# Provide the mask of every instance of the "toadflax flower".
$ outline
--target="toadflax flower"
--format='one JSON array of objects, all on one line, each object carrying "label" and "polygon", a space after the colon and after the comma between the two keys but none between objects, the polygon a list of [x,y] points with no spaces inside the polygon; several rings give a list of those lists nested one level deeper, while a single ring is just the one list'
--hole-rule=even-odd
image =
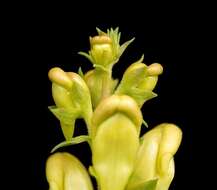
[{"label": "toadflax flower", "polygon": [[[48,75],[52,83],[52,93],[54,101],[55,101],[56,107],[53,106],[49,107],[51,111],[60,121],[63,133],[67,141],[72,138],[74,130],[74,123],[77,118],[83,118],[89,127],[92,114],[92,107],[90,93],[88,88],[86,84],[82,78],[77,74],[73,72],[65,72],[59,68],[53,68],[49,71]],[[91,133],[91,129],[88,127],[89,133]]]},{"label": "toadflax flower", "polygon": [[142,121],[142,115],[139,108],[134,100],[128,96],[123,96],[114,95],[102,101],[96,109],[93,115],[93,121],[92,119],[93,127],[92,152],[93,169],[97,180],[99,185],[99,189],[104,190],[124,190],[128,180],[133,171],[134,163],[139,146],[139,134]]},{"label": "toadflax flower", "polygon": [[158,63],[154,63],[148,66],[146,64],[142,63],[143,59],[143,55],[139,60],[129,66],[126,70],[120,83],[117,88],[115,92],[115,94],[123,94],[131,96],[138,104],[141,108],[145,101],[146,101],[157,96],[158,95],[153,92],[152,92],[156,85],[158,80],[158,75],[162,74],[163,70],[163,67]]},{"label": "toadflax flower", "polygon": [[133,173],[128,183],[126,190],[137,190],[139,186],[142,189],[142,185],[146,182],[154,179],[158,179],[157,180],[156,190],[168,190],[174,176],[175,169],[174,166],[174,161],[173,157],[177,150],[181,142],[182,136],[182,132],[178,127],[173,124],[164,123],[156,127],[145,134],[142,138],[142,142],[140,146],[135,164],[135,169],[134,167]]},{"label": "toadflax flower", "polygon": [[49,190],[93,190],[93,189],[90,178],[86,170],[86,169],[78,159],[74,156],[68,153],[55,153],[48,158],[46,165],[46,174],[47,180],[49,183]]}]

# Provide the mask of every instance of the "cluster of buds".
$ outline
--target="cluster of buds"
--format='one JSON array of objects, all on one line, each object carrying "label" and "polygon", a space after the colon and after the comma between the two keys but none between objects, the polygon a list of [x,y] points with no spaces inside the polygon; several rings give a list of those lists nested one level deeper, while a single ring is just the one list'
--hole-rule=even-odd
[{"label": "cluster of buds", "polygon": [[[52,153],[59,148],[87,141],[92,152],[92,166],[89,167],[89,173],[78,159],[68,153],[54,153],[48,158],[46,166],[46,173],[50,188],[50,190],[69,190],[73,189],[92,190],[93,188],[89,174],[96,178],[98,190],[168,190],[174,176],[174,156],[179,147],[182,137],[181,129],[174,124],[166,123],[161,124],[155,127],[146,133],[141,135],[141,127],[144,122],[141,110],[141,108],[145,102],[157,96],[153,91],[158,81],[158,77],[163,71],[163,67],[158,63],[154,63],[148,66],[143,63],[143,56],[137,61],[129,66],[125,72],[120,82],[112,78],[112,67],[119,59],[126,48],[133,40],[128,41],[120,46],[120,34],[118,28],[109,30],[105,33],[98,29],[98,36],[90,37],[90,49],[89,53],[79,52],[92,62],[94,69],[83,75],[82,73],[66,72],[59,68],[52,68],[49,72],[49,78],[52,83],[52,93],[55,105],[48,108],[59,119],[61,127],[65,140],[52,149]],[[75,120],[82,117],[87,125],[88,135],[74,136]]]}]

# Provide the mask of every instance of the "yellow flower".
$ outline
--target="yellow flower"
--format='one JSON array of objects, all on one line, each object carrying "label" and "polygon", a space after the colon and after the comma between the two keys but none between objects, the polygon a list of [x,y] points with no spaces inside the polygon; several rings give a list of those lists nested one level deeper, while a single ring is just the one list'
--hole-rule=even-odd
[{"label": "yellow flower", "polygon": [[136,156],[137,151],[139,147],[139,134],[142,121],[142,116],[140,111],[135,101],[131,98],[127,96],[120,96],[114,95],[102,101],[96,109],[93,115],[93,141],[92,139],[93,168],[94,172],[101,190],[124,190],[125,187],[129,178],[132,173]]},{"label": "yellow flower", "polygon": [[46,174],[47,180],[49,183],[49,189],[52,190],[93,190],[93,189],[90,178],[85,168],[82,164],[77,158],[72,155],[68,153],[55,153],[48,158],[46,165]]},{"label": "yellow flower", "polygon": [[90,122],[92,115],[92,109],[91,98],[89,90],[84,80],[77,74],[73,72],[65,72],[59,68],[53,68],[49,71],[48,76],[52,83],[52,93],[53,97],[56,107],[53,106],[49,108],[51,111],[60,121],[63,133],[66,140],[71,140],[74,130],[74,123],[77,118],[83,118],[88,126],[88,131],[91,136]]},{"label": "yellow flower", "polygon": [[150,180],[158,179],[156,190],[168,190],[174,176],[174,172],[175,170],[174,165],[174,161],[173,157],[177,150],[181,142],[182,137],[182,133],[180,129],[173,124],[164,123],[156,127],[145,134],[142,138],[142,142],[138,152],[134,170],[126,189],[129,190],[134,190],[138,186],[143,183]]},{"label": "yellow flower", "polygon": [[129,96],[133,98],[137,103],[139,107],[143,107],[142,106],[146,101],[151,99],[157,96],[153,91],[156,85],[158,80],[158,76],[163,73],[163,67],[158,63],[154,63],[148,66],[146,64],[142,63],[143,59],[143,55],[139,60],[129,66],[124,73],[122,79],[115,92],[115,94],[124,94]]}]

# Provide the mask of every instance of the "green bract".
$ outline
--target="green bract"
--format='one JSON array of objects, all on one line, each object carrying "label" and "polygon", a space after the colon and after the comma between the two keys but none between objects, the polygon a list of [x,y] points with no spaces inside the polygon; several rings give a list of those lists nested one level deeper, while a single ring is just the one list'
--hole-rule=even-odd
[{"label": "green bract", "polygon": [[[52,153],[63,147],[73,145],[87,141],[92,152],[92,164],[89,168],[89,174],[96,178],[97,186],[98,190],[168,190],[171,182],[174,176],[174,156],[179,147],[182,137],[182,133],[180,128],[173,124],[163,123],[146,133],[140,137],[142,123],[148,126],[144,120],[140,109],[145,102],[157,96],[153,91],[158,81],[159,76],[163,71],[163,67],[158,63],[154,63],[150,65],[143,64],[143,56],[137,61],[131,64],[124,73],[119,84],[117,79],[113,79],[112,74],[113,65],[118,62],[119,58],[127,47],[134,39],[128,41],[120,45],[120,34],[117,27],[115,30],[111,29],[106,33],[97,28],[98,35],[90,38],[90,50],[88,53],[78,52],[90,60],[93,65],[93,69],[83,74],[80,67],[77,75],[75,72],[66,72],[59,68],[52,68],[49,72],[49,78],[52,83],[52,93],[55,105],[49,107],[52,113],[59,119],[61,127],[65,140],[56,145],[52,150]],[[87,172],[83,165],[74,156],[67,153],[55,153],[49,157],[46,166],[47,179],[51,190],[92,190],[93,188]],[[88,131],[87,135],[74,136],[75,119],[83,118],[87,126]]]}]

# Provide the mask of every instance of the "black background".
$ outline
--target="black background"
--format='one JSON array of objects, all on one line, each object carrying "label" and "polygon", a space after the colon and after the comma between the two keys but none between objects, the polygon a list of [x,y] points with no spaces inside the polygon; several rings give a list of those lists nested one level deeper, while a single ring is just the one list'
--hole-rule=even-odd
[{"label": "black background", "polygon": [[[13,83],[16,88],[12,93],[16,93],[16,100],[12,99],[12,104],[16,105],[15,118],[8,121],[15,122],[17,127],[13,129],[13,135],[17,141],[10,144],[9,152],[13,154],[12,159],[16,156],[16,161],[11,161],[18,167],[13,173],[7,173],[16,179],[16,187],[22,184],[22,189],[49,189],[45,176],[45,163],[50,151],[55,145],[64,140],[57,119],[48,111],[47,107],[54,104],[51,94],[51,84],[48,79],[47,72],[53,67],[59,66],[66,71],[77,71],[80,66],[84,72],[92,68],[91,64],[83,57],[77,54],[78,51],[89,51],[89,36],[96,35],[95,27],[105,30],[110,27],[114,28],[118,26],[122,34],[121,43],[135,37],[135,41],[130,45],[114,68],[113,76],[120,79],[125,69],[144,54],[144,62],[149,65],[154,62],[162,63],[165,72],[160,76],[158,84],[154,91],[158,94],[158,97],[146,103],[142,108],[144,119],[148,122],[150,129],[163,122],[171,122],[177,124],[183,130],[183,141],[175,157],[176,169],[176,174],[171,186],[170,190],[193,189],[204,176],[200,174],[202,166],[200,156],[196,156],[196,152],[200,151],[199,136],[203,131],[202,119],[198,114],[203,108],[204,104],[203,100],[204,96],[199,93],[204,93],[201,87],[205,81],[200,77],[204,75],[202,55],[206,50],[202,44],[204,35],[201,35],[203,12],[199,11],[193,6],[181,5],[163,5],[133,4],[117,7],[116,4],[109,5],[103,1],[98,5],[79,5],[59,7],[58,4],[46,6],[42,6],[38,9],[30,9],[24,13],[20,12],[21,17],[13,16],[14,26],[11,35],[17,40],[11,51],[11,55],[19,64],[8,65],[12,68]],[[85,143],[60,150],[71,152],[81,159],[87,167],[92,163],[90,159],[91,153]],[[84,123],[80,120],[75,124],[79,125],[76,134],[86,133]],[[19,52],[16,58],[15,52]],[[143,132],[148,130],[143,128]],[[206,152],[208,149],[203,148]]]}]

